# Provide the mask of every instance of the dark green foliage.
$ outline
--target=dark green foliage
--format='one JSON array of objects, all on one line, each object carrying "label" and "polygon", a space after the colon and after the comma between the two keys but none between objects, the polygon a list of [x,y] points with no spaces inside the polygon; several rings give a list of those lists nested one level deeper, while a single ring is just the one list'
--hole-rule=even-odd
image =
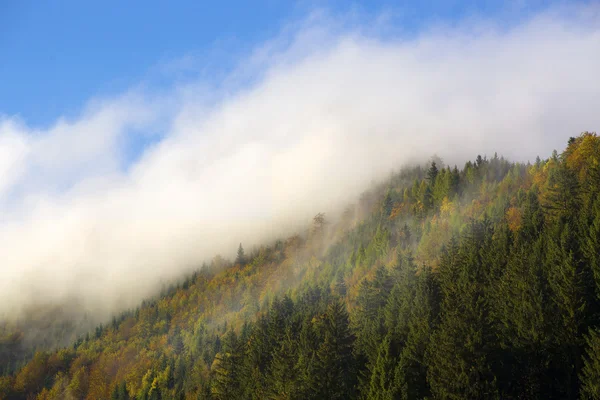
[{"label": "dark green foliage", "polygon": [[356,310],[353,315],[353,326],[357,337],[356,346],[356,350],[359,355],[367,360],[368,363],[373,363],[374,359],[377,355],[377,350],[385,335],[384,314],[384,308],[391,290],[393,283],[388,273],[385,268],[381,267],[377,269],[374,280],[364,280],[359,287]]},{"label": "dark green foliage", "polygon": [[268,389],[274,399],[284,398],[297,398],[298,386],[298,378],[296,366],[298,357],[296,352],[298,351],[296,338],[289,327],[273,352],[273,356],[269,368],[269,376],[270,384]]},{"label": "dark green foliage", "polygon": [[235,264],[244,264],[245,262],[245,253],[241,243],[240,243],[238,248],[237,255],[235,262]]},{"label": "dark green foliage", "polygon": [[427,172],[427,178],[429,182],[430,185],[434,185],[437,176],[439,171],[438,169],[435,161],[432,161],[430,167]]},{"label": "dark green foliage", "polygon": [[113,391],[111,396],[111,400],[129,400],[130,398],[126,385],[125,381],[123,381],[115,387]]},{"label": "dark green foliage", "polygon": [[549,192],[544,207],[549,214],[556,217],[569,217],[579,210],[581,205],[580,186],[574,171],[570,170],[564,163],[560,163],[558,168],[554,169],[549,178]]},{"label": "dark green foliage", "polygon": [[220,400],[237,398],[241,398],[242,392],[242,370],[243,344],[238,339],[236,334],[231,330],[224,338],[222,351],[216,354],[213,366],[213,376],[212,393],[214,398]]},{"label": "dark green foliage", "polygon": [[384,400],[400,398],[406,398],[406,383],[403,378],[405,377],[399,369],[398,360],[398,356],[395,352],[394,346],[390,337],[386,336],[379,347],[376,361],[371,369],[371,373],[367,398],[371,399]]},{"label": "dark green foliage", "polygon": [[429,367],[427,376],[434,397],[454,399],[475,398],[499,398],[496,379],[492,370],[492,356],[495,343],[495,333],[489,319],[490,307],[487,291],[487,269],[483,263],[481,250],[489,236],[486,225],[474,223],[460,243],[451,243],[443,256],[440,268],[440,289],[443,297],[441,305],[439,325],[432,335],[427,355]]},{"label": "dark green foliage", "polygon": [[600,196],[593,202],[593,207],[588,218],[589,221],[587,229],[584,229],[585,234],[583,235],[582,246],[582,251],[585,258],[585,262],[588,264],[593,276],[595,283],[597,299],[600,299],[600,219]]},{"label": "dark green foliage", "polygon": [[584,360],[584,366],[581,373],[581,397],[584,399],[600,399],[600,334],[598,330],[594,329],[589,332],[585,339],[587,344],[586,353]]}]

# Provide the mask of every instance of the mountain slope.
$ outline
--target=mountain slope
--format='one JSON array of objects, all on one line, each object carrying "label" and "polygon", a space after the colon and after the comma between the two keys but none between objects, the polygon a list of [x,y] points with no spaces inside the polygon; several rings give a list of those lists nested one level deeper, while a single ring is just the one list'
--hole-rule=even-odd
[{"label": "mountain slope", "polygon": [[597,330],[600,313],[600,137],[588,132],[570,140],[564,153],[528,165],[509,162],[496,156],[468,162],[463,169],[443,167],[439,161],[424,167],[406,168],[365,194],[333,222],[319,213],[308,231],[245,254],[241,250],[234,264],[219,257],[180,284],[59,351],[36,353],[25,366],[0,378],[0,398],[80,399],[312,398],[416,399],[421,398],[598,398],[600,334]]}]

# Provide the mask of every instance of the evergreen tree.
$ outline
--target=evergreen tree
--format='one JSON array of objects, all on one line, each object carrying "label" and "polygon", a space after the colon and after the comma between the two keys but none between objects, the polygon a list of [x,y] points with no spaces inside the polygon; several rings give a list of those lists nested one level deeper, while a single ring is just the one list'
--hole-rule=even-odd
[{"label": "evergreen tree", "polygon": [[389,217],[392,211],[393,205],[393,201],[391,193],[391,192],[388,188],[385,195],[383,200],[382,209],[383,216],[386,220]]},{"label": "evergreen tree", "polygon": [[496,360],[495,368],[502,394],[509,398],[521,396],[527,397],[552,397],[552,378],[548,369],[551,340],[549,333],[552,328],[550,324],[553,318],[547,307],[549,303],[547,279],[543,265],[544,249],[542,237],[529,244],[521,244],[512,249],[510,258],[500,277],[494,282],[490,297],[492,303],[491,320],[495,322],[498,333],[500,354]]},{"label": "evergreen tree", "polygon": [[356,333],[356,351],[369,362],[372,363],[377,355],[377,350],[385,335],[384,318],[384,309],[393,284],[392,280],[384,267],[379,267],[376,272],[375,277],[372,281],[364,280],[360,285],[357,300],[357,307],[353,316],[353,326]]},{"label": "evergreen tree", "polygon": [[573,171],[566,166],[564,162],[560,162],[557,168],[555,168],[549,178],[548,189],[548,193],[545,200],[544,206],[548,214],[556,218],[567,218],[571,219],[580,209],[581,201],[580,185]]},{"label": "evergreen tree", "polygon": [[460,174],[456,165],[455,165],[453,169],[451,174],[450,179],[449,197],[453,197],[454,195],[459,194],[460,182]]},{"label": "evergreen tree", "polygon": [[557,322],[554,326],[553,335],[557,345],[557,357],[556,364],[561,367],[556,371],[562,384],[561,389],[565,394],[565,398],[574,399],[578,394],[578,375],[581,368],[581,353],[583,345],[583,335],[587,330],[591,315],[587,312],[587,307],[592,296],[595,296],[591,271],[588,265],[583,264],[576,254],[578,251],[573,231],[568,223],[556,224],[550,235],[546,252],[546,265],[551,293],[551,298],[556,311],[555,316]]},{"label": "evergreen tree", "polygon": [[212,382],[212,386],[211,390],[212,396],[216,399],[221,400],[237,398],[241,398],[243,391],[241,383],[242,351],[241,344],[233,331],[229,331],[226,336],[223,342],[223,350],[216,355],[213,364],[212,369],[214,376]]},{"label": "evergreen tree", "polygon": [[600,399],[600,332],[596,329],[590,330],[586,338],[587,349],[583,368],[580,375],[581,383],[581,389],[580,393],[582,399]]},{"label": "evergreen tree", "polygon": [[297,358],[297,339],[289,326],[279,344],[278,348],[275,349],[270,367],[269,389],[273,399],[289,399],[298,398],[298,384],[297,380],[298,376],[296,368]]},{"label": "evergreen tree", "polygon": [[406,384],[402,379],[404,375],[396,373],[397,369],[397,356],[390,336],[387,335],[379,347],[377,358],[372,370],[367,398],[370,400],[384,400],[403,399],[407,398],[406,389]]},{"label": "evergreen tree", "polygon": [[317,398],[330,399],[348,399],[354,397],[354,369],[353,346],[354,338],[349,328],[348,315],[343,304],[339,300],[331,303],[319,324],[319,334],[322,340],[316,354],[316,360],[317,368],[315,393]]},{"label": "evergreen tree", "polygon": [[426,357],[426,352],[430,345],[430,339],[437,322],[439,311],[440,293],[437,279],[430,268],[423,267],[416,280],[415,291],[408,321],[408,329],[406,341],[400,355],[398,364],[395,371],[395,387],[401,388],[407,399],[420,399],[429,397],[431,394],[427,377],[428,367]]},{"label": "evergreen tree", "polygon": [[439,171],[438,169],[435,161],[432,161],[430,166],[427,172],[427,181],[428,179],[430,185],[433,186],[435,183],[436,178],[438,175]]},{"label": "evergreen tree", "polygon": [[485,286],[486,278],[481,261],[479,250],[483,244],[486,233],[484,225],[473,223],[468,234],[464,237],[461,244],[453,243],[444,254],[440,267],[440,287],[442,295],[440,323],[432,335],[428,352],[428,365],[427,376],[434,397],[455,399],[472,398],[498,398],[497,383],[492,370],[491,350],[494,344],[494,334],[488,319],[489,309]]},{"label": "evergreen tree", "polygon": [[299,388],[298,386],[299,398],[306,399],[315,398],[319,392],[319,376],[318,361],[316,351],[319,345],[320,341],[315,324],[315,320],[309,313],[303,321],[299,337],[298,352],[298,357],[296,367],[298,378]]},{"label": "evergreen tree", "polygon": [[241,265],[245,264],[245,253],[241,243],[240,243],[238,248],[237,255],[235,262],[235,264],[237,264]]},{"label": "evergreen tree", "polygon": [[433,204],[433,191],[431,185],[427,185],[426,181],[422,181],[422,184],[420,188],[420,194],[419,198],[424,208],[423,213],[419,216],[424,218],[426,212],[432,208]]},{"label": "evergreen tree", "polygon": [[585,234],[582,239],[582,251],[587,263],[591,270],[595,283],[595,290],[597,299],[600,300],[600,221],[600,199],[596,199],[594,202],[593,211],[590,218],[591,221],[587,227],[587,229],[584,229]]}]

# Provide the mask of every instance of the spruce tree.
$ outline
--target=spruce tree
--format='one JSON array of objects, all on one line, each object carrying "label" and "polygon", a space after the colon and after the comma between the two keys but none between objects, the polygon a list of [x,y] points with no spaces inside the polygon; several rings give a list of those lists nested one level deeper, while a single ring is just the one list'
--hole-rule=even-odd
[{"label": "spruce tree", "polygon": [[428,179],[430,185],[433,186],[435,183],[436,178],[438,175],[439,171],[438,169],[435,161],[432,161],[430,166],[427,172],[427,181]]},{"label": "spruce tree", "polygon": [[270,375],[268,379],[269,390],[273,399],[292,399],[297,398],[298,382],[297,383],[298,376],[296,368],[297,358],[297,339],[289,326],[274,352],[269,370]]},{"label": "spruce tree", "polygon": [[245,264],[245,253],[241,243],[240,243],[238,248],[237,255],[235,262],[235,264],[239,264],[241,265]]},{"label": "spruce tree", "polygon": [[597,329],[591,329],[585,339],[586,341],[586,354],[584,360],[584,366],[580,374],[581,384],[580,394],[582,399],[586,399],[595,400],[600,399],[600,331]]},{"label": "spruce tree", "polygon": [[440,291],[436,275],[428,267],[424,266],[420,270],[415,283],[415,289],[408,319],[408,334],[400,355],[398,364],[395,371],[395,388],[401,388],[407,399],[420,399],[429,397],[431,394],[427,377],[428,365],[427,367],[426,352],[430,345],[430,339],[437,322],[439,314]]},{"label": "spruce tree", "polygon": [[390,336],[386,336],[383,341],[379,346],[377,358],[371,373],[367,397],[370,400],[385,400],[402,399],[406,398],[406,387],[405,382],[401,380],[404,376],[396,373],[397,365],[397,352]]},{"label": "spruce tree", "polygon": [[223,345],[223,349],[215,357],[212,368],[213,376],[211,392],[214,399],[223,400],[236,398],[240,398],[243,391],[241,379],[241,369],[243,360],[242,355],[242,343],[239,342],[237,336],[233,331],[229,331],[226,335]]},{"label": "spruce tree", "polygon": [[427,357],[428,361],[427,377],[434,397],[455,399],[472,398],[498,398],[497,383],[491,368],[491,351],[494,341],[494,333],[488,320],[489,308],[485,284],[487,278],[481,260],[479,250],[488,232],[482,224],[473,223],[468,233],[463,239],[461,244],[453,243],[445,253],[440,266],[440,287],[442,295],[440,323],[432,335]]},{"label": "spruce tree", "polygon": [[349,328],[348,315],[342,302],[338,300],[331,303],[320,322],[319,327],[321,342],[316,354],[317,373],[316,378],[316,390],[317,398],[330,399],[348,399],[354,397],[355,373],[355,368],[353,354],[353,348],[354,338]]}]

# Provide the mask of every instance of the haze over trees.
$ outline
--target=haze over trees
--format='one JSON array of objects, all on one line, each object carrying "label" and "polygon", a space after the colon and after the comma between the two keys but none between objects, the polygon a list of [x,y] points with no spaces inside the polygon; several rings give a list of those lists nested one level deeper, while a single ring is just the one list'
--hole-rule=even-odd
[{"label": "haze over trees", "polygon": [[460,168],[437,162],[404,169],[365,193],[337,219],[318,213],[307,231],[246,252],[241,243],[234,263],[218,258],[187,277],[184,281],[61,348],[32,354],[24,350],[19,332],[2,332],[0,339],[0,399],[412,399],[516,398],[600,399],[600,137],[587,132],[570,139],[565,150],[530,164],[514,163],[497,155],[477,157]]},{"label": "haze over trees", "polygon": [[[43,303],[52,305],[42,325],[61,325],[59,315],[74,312],[91,318],[75,331],[86,332],[92,326],[155,295],[167,281],[172,283],[218,253],[233,261],[241,241],[248,260],[254,248],[297,233],[319,211],[331,220],[368,187],[405,163],[423,163],[433,154],[440,154],[452,168],[479,154],[492,158],[495,151],[521,163],[565,146],[566,136],[597,125],[600,102],[598,5],[585,0],[572,2],[537,2],[532,8],[512,5],[488,7],[487,3],[435,1],[448,11],[449,25],[434,23],[440,10],[429,2],[414,2],[427,18],[405,32],[404,15],[373,5],[383,1],[361,2],[374,12],[362,13],[346,2],[331,1],[349,12],[312,13],[314,2],[303,2],[308,13],[279,30],[280,21],[271,20],[273,30],[250,36],[246,47],[230,49],[228,40],[218,42],[218,51],[185,59],[187,73],[150,73],[152,65],[132,64],[126,69],[141,79],[146,71],[153,82],[131,81],[118,89],[107,82],[91,82],[106,75],[82,69],[86,60],[50,39],[44,46],[36,38],[53,32],[25,17],[10,26],[20,26],[25,36],[0,41],[25,58],[3,57],[3,66],[23,74],[20,80],[4,76],[1,83],[13,87],[14,96],[0,89],[0,256],[2,272],[0,282],[0,318],[29,315]],[[99,70],[138,54],[138,50],[156,51],[159,43],[174,50],[154,58],[183,67],[177,57],[179,40],[166,37],[179,32],[186,43],[199,45],[194,36],[164,25],[164,5],[145,3],[144,12],[156,12],[156,23],[135,17],[123,26],[143,44],[142,48],[99,31],[93,38],[104,42],[105,62],[91,64]],[[58,12],[63,24],[47,18],[42,7],[28,7],[19,3],[15,7],[29,10],[51,26],[103,28],[118,36],[109,23],[97,25],[95,12],[77,19]],[[424,175],[411,193],[415,199],[423,192],[423,211],[433,206],[448,210],[452,197],[443,205],[445,181],[432,187]],[[107,89],[88,92],[70,106],[62,106],[62,92],[47,93],[49,86],[31,84],[35,79],[78,90],[79,83]],[[31,63],[32,57],[45,57],[51,47],[60,48],[53,61],[67,56],[78,61],[64,64],[70,69],[48,68],[45,62]],[[99,55],[80,29],[70,34],[58,29],[92,55]],[[28,109],[45,109],[48,120],[39,126]],[[201,31],[208,29],[179,7],[171,7],[190,18],[190,26]],[[213,23],[212,27],[248,29],[249,24]],[[52,80],[30,68],[63,74],[64,79]],[[254,4],[246,8],[268,20],[273,16]],[[107,18],[122,16],[110,7],[100,7]],[[146,27],[162,38],[159,42],[147,40]],[[119,53],[113,44],[134,46],[131,52]],[[263,2],[282,8],[296,8],[288,2]],[[480,8],[485,14],[474,18],[468,10]],[[436,160],[439,175],[447,167]],[[27,98],[25,88],[39,92]],[[61,335],[67,344],[76,338]],[[247,13],[236,8],[242,21]],[[402,1],[392,7],[408,7]],[[41,105],[44,96],[51,107]],[[136,15],[133,7],[122,8]],[[31,47],[22,43],[29,36]]]}]

